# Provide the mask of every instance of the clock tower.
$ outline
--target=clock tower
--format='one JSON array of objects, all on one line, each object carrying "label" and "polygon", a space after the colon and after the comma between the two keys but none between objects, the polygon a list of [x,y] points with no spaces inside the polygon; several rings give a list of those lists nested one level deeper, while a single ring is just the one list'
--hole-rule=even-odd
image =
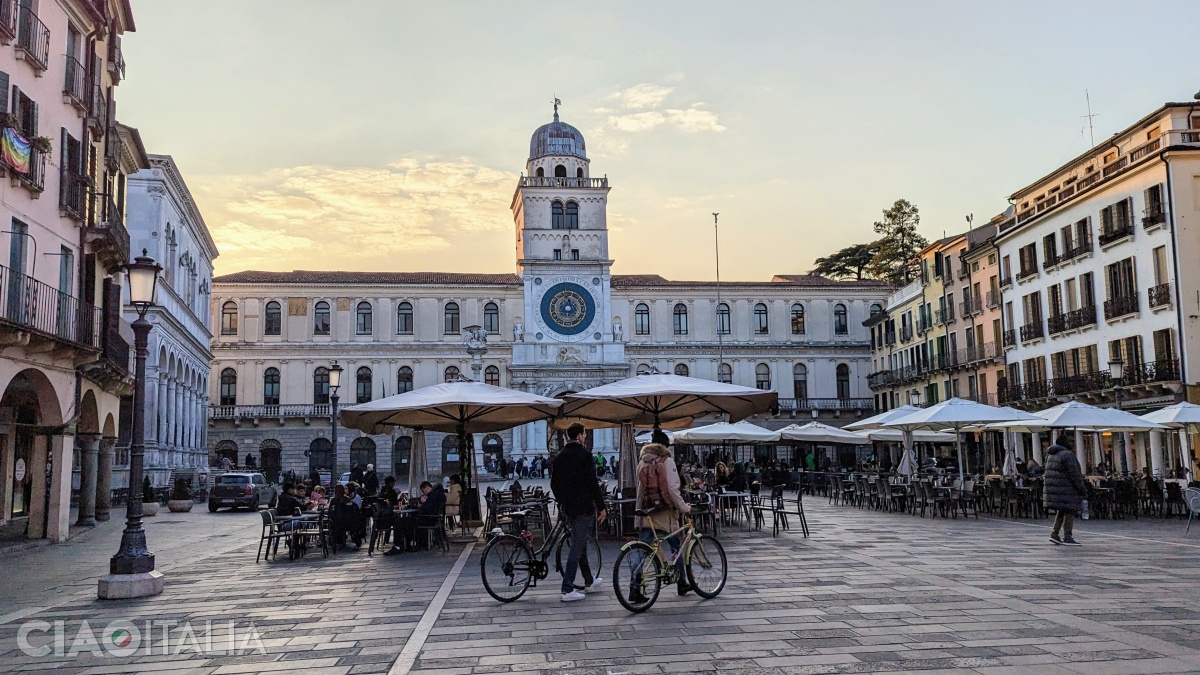
[{"label": "clock tower", "polygon": [[592,178],[583,135],[574,127],[559,120],[557,100],[552,121],[538,128],[532,136],[526,170],[519,180],[512,202],[516,239],[516,265],[524,287],[524,312],[514,333],[512,382],[534,392],[550,396],[581,390],[626,377],[629,370],[624,354],[622,320],[612,315],[606,206],[609,189],[607,177]]}]

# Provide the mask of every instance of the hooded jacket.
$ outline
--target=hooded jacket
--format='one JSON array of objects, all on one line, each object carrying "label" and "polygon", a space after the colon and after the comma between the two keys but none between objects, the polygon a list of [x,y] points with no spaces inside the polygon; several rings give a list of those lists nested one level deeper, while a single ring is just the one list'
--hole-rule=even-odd
[{"label": "hooded jacket", "polygon": [[1064,446],[1054,445],[1047,449],[1049,453],[1045,462],[1043,500],[1045,509],[1070,512],[1077,515],[1081,512],[1082,500],[1087,495],[1087,486],[1082,474],[1080,466],[1074,453]]},{"label": "hooded jacket", "polygon": [[[682,497],[680,492],[681,480],[674,462],[669,451],[663,445],[649,444],[643,449],[635,474],[638,478],[637,493],[637,504],[641,503],[645,488],[640,479],[642,468],[652,461],[662,459],[666,477],[666,489],[663,497],[666,507],[653,513],[652,517],[657,530],[668,532],[677,529],[680,516],[691,512],[691,508]],[[634,520],[635,528],[645,528],[650,526],[649,519],[637,515]]]}]

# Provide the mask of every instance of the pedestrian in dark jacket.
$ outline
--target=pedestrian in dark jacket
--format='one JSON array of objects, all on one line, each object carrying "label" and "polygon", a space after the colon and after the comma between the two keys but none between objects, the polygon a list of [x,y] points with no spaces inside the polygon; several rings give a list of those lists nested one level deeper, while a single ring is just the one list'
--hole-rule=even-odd
[{"label": "pedestrian in dark jacket", "polygon": [[1080,546],[1073,538],[1073,519],[1081,513],[1082,503],[1087,494],[1087,485],[1074,452],[1069,449],[1071,439],[1063,433],[1057,437],[1054,445],[1049,448],[1044,470],[1044,506],[1049,510],[1057,511],[1050,539],[1052,543],[1073,546]]},{"label": "pedestrian in dark jacket", "polygon": [[571,545],[568,558],[564,566],[561,590],[563,602],[581,600],[586,596],[575,588],[574,580],[578,570],[583,574],[585,591],[599,591],[602,581],[599,576],[594,576],[585,552],[585,547],[597,522],[603,522],[606,516],[602,491],[597,480],[594,460],[582,440],[585,429],[581,424],[573,423],[567,429],[568,442],[553,460],[552,469],[551,488],[559,508],[567,520],[571,537]]}]

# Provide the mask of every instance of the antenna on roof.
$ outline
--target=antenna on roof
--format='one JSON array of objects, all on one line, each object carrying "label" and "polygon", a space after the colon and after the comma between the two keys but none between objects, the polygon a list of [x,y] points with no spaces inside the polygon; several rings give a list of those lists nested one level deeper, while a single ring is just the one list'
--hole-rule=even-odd
[{"label": "antenna on roof", "polygon": [[1094,137],[1093,118],[1100,115],[1099,113],[1093,114],[1090,105],[1090,92],[1085,88],[1085,98],[1087,102],[1088,115],[1082,116],[1088,120],[1088,125],[1089,137],[1091,145],[1095,146]]},{"label": "antenna on roof", "polygon": [[558,107],[561,103],[561,101],[556,95],[553,99],[554,115],[554,121],[559,121]]}]

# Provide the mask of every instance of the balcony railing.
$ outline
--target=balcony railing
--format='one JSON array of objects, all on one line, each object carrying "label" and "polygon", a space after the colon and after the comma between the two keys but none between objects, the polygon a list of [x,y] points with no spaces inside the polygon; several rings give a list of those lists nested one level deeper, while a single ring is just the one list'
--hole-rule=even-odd
[{"label": "balcony railing", "polygon": [[969,317],[982,312],[982,308],[981,303],[978,298],[972,298],[968,296],[960,304],[961,313],[964,318]]},{"label": "balcony railing", "polygon": [[869,388],[874,388],[891,385],[897,381],[892,370],[886,370],[869,374],[867,378]]},{"label": "balcony railing", "polygon": [[1044,337],[1044,329],[1043,324],[1040,320],[1033,323],[1021,326],[1020,331],[1021,341],[1026,342],[1038,339]]},{"label": "balcony railing", "polygon": [[88,227],[88,240],[96,245],[97,253],[103,256],[115,264],[123,264],[130,259],[130,235],[124,223],[123,216],[111,197],[107,197],[101,204],[103,211],[101,215],[102,219]]},{"label": "balcony railing", "polygon": [[46,154],[34,148],[30,148],[29,171],[26,173],[15,173],[15,175],[24,187],[33,192],[40,193],[44,191],[47,160]]},{"label": "balcony railing", "polygon": [[1169,306],[1171,303],[1170,282],[1154,286],[1148,289],[1148,298],[1150,308],[1155,308],[1163,306]]},{"label": "balcony railing", "polygon": [[1136,163],[1147,157],[1153,153],[1158,151],[1161,145],[1161,137],[1156,137],[1136,148],[1131,151],[1128,156],[1131,164]]},{"label": "balcony railing", "polygon": [[1043,270],[1048,270],[1064,261],[1064,258],[1058,255],[1057,252],[1051,251],[1046,251],[1043,263]]},{"label": "balcony railing", "polygon": [[0,0],[0,44],[7,44],[17,37],[17,0]]},{"label": "balcony railing", "polygon": [[1001,287],[1011,287],[1013,282],[1011,276],[1001,276],[999,283]]},{"label": "balcony railing", "polygon": [[1151,362],[1126,366],[1122,386],[1141,385],[1154,383],[1180,381],[1181,377],[1178,361],[1173,359],[1161,359]]},{"label": "balcony railing", "polygon": [[1096,306],[1088,306],[1079,309],[1050,316],[1048,320],[1048,328],[1051,335],[1071,330],[1076,330],[1096,324]]},{"label": "balcony railing", "polygon": [[1064,251],[1059,262],[1065,262],[1082,256],[1092,251],[1092,241],[1090,236],[1082,239],[1074,246]]},{"label": "balcony railing", "polygon": [[103,342],[103,358],[123,375],[128,375],[130,371],[130,345],[120,334],[118,330],[106,330]]},{"label": "balcony railing", "polygon": [[1002,296],[1001,292],[998,290],[989,290],[986,294],[986,307],[993,309],[1001,306]]},{"label": "balcony railing", "polygon": [[960,266],[958,270],[957,277],[960,280],[964,280],[968,278],[969,274],[969,268],[965,265]]},{"label": "balcony railing", "polygon": [[0,324],[93,349],[100,350],[101,311],[92,305],[28,276],[0,265]]},{"label": "balcony railing", "polygon": [[1102,175],[1107,178],[1123,170],[1129,164],[1129,156],[1126,155],[1104,166],[1102,170]]},{"label": "balcony railing", "polygon": [[63,92],[65,99],[85,111],[90,110],[91,98],[93,91],[93,83],[89,80],[87,70],[73,55],[65,55],[65,72]]},{"label": "balcony railing", "polygon": [[327,404],[286,404],[282,405],[217,405],[209,406],[209,420],[215,420],[306,418],[328,418],[331,414],[331,406]]},{"label": "balcony railing", "polygon": [[87,177],[74,174],[67,170],[63,170],[60,174],[60,187],[59,204],[62,214],[80,222],[84,219],[86,210],[88,181]]},{"label": "balcony railing", "polygon": [[558,177],[540,176],[521,176],[520,183],[522,187],[544,187],[567,188],[608,188],[607,178]]},{"label": "balcony railing", "polygon": [[1138,298],[1135,294],[1129,296],[1119,296],[1105,301],[1104,306],[1105,320],[1110,321],[1127,315],[1139,313]]},{"label": "balcony railing", "polygon": [[1133,235],[1134,231],[1134,226],[1132,221],[1115,224],[1112,228],[1102,229],[1099,235],[1099,241],[1101,246],[1106,246],[1110,244]]},{"label": "balcony railing", "polygon": [[1003,331],[1002,337],[1003,345],[1006,348],[1015,347],[1017,342],[1016,339],[1016,329],[1008,329]]},{"label": "balcony railing", "polygon": [[929,332],[933,327],[933,323],[930,318],[920,317],[916,324],[917,332],[923,334]]},{"label": "balcony railing", "polygon": [[108,99],[100,87],[97,85],[93,87],[91,103],[86,120],[89,129],[97,138],[103,136],[108,124],[107,120],[108,112]]},{"label": "balcony railing", "polygon": [[900,331],[900,338],[901,342],[906,342],[911,340],[913,336],[913,331],[912,327],[908,326],[903,326]]},{"label": "balcony railing", "polygon": [[18,52],[37,69],[44,71],[48,69],[49,47],[49,30],[32,9],[27,7],[19,8],[17,43]]},{"label": "balcony railing", "polygon": [[1108,389],[1112,386],[1108,371],[1096,371],[1092,372],[1054,378],[1048,381],[1048,387],[1045,396],[1064,396]]},{"label": "balcony railing", "polygon": [[115,34],[109,36],[108,63],[108,68],[113,78],[113,85],[118,84],[125,76],[126,64],[123,55],[120,36]]},{"label": "balcony railing", "polygon": [[870,411],[874,409],[874,398],[808,398],[798,399],[792,398],[786,399],[780,398],[778,402],[779,411],[816,410],[856,410]]},{"label": "balcony railing", "polygon": [[1144,210],[1144,214],[1142,222],[1144,229],[1150,230],[1157,226],[1162,225],[1166,223],[1167,217],[1162,205],[1158,204],[1149,207]]},{"label": "balcony railing", "polygon": [[1028,268],[1023,267],[1019,270],[1016,276],[1017,281],[1022,281],[1037,274],[1038,272],[1036,265]]},{"label": "balcony railing", "polygon": [[1178,360],[1165,359],[1147,363],[1126,365],[1123,382],[1117,382],[1112,379],[1109,371],[1104,370],[1059,377],[1044,381],[1031,382],[1021,385],[1010,385],[997,388],[1000,403],[1017,402],[1024,400],[1070,396],[1095,392],[1106,392],[1118,385],[1125,387],[1179,381],[1180,376]]}]

